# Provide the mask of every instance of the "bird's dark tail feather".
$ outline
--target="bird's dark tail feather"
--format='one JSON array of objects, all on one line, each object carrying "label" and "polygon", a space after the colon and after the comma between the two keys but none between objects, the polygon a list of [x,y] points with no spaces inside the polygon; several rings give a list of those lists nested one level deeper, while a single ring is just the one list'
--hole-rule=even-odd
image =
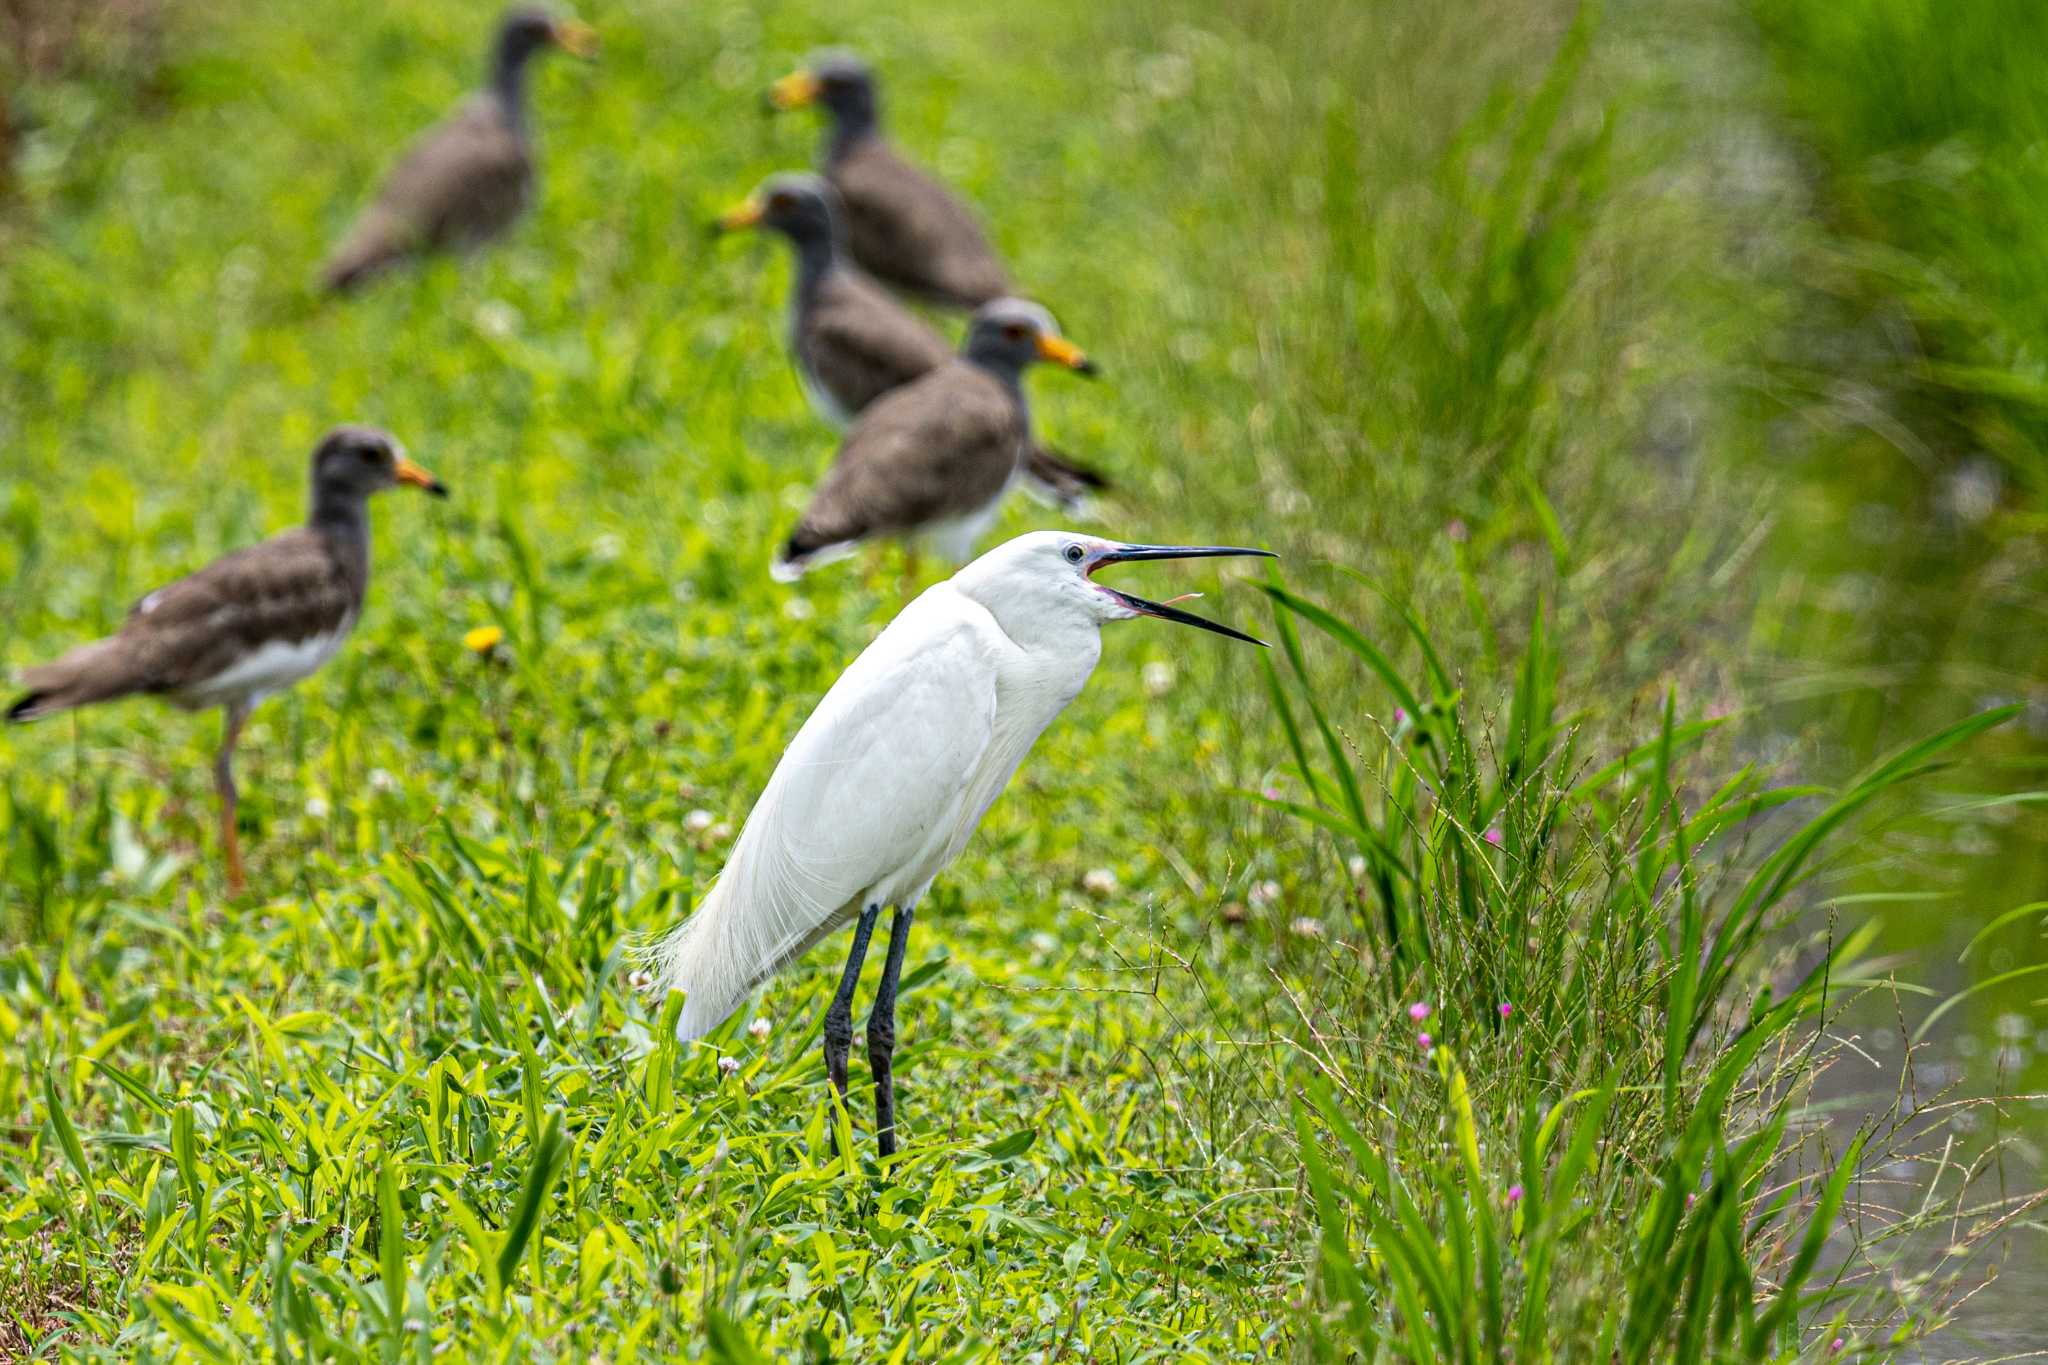
[{"label": "bird's dark tail feather", "polygon": [[1043,473],[1097,491],[1109,490],[1113,485],[1108,477],[1097,469],[1078,463],[1064,453],[1041,447],[1036,449],[1026,469],[1033,474]]},{"label": "bird's dark tail feather", "polygon": [[1033,446],[1026,457],[1023,470],[1027,490],[1048,504],[1069,512],[1083,509],[1089,494],[1108,491],[1113,486],[1107,477],[1095,469],[1076,463],[1064,455],[1040,446]]},{"label": "bird's dark tail feather", "polygon": [[139,673],[134,659],[120,636],[82,644],[54,662],[29,669],[22,679],[27,691],[7,709],[8,721],[26,721],[147,689],[147,682]]}]

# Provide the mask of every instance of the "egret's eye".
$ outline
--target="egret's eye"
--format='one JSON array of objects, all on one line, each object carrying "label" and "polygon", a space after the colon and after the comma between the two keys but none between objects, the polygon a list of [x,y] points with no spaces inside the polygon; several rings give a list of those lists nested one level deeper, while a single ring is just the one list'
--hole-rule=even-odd
[{"label": "egret's eye", "polygon": [[1069,563],[1076,564],[1081,563],[1084,557],[1084,550],[1078,544],[1069,544],[1064,551],[1064,557]]}]

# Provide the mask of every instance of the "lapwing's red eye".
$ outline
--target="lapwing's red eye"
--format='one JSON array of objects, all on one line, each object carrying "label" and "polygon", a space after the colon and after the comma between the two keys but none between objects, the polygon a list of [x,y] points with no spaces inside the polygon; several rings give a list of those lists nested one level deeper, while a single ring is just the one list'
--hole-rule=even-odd
[{"label": "lapwing's red eye", "polygon": [[794,202],[790,194],[778,192],[770,197],[769,204],[770,209],[779,212],[786,211],[794,207]]},{"label": "lapwing's red eye", "polygon": [[1004,329],[1005,335],[1013,340],[1022,340],[1028,337],[1030,333],[1030,329],[1020,323],[1010,323]]}]

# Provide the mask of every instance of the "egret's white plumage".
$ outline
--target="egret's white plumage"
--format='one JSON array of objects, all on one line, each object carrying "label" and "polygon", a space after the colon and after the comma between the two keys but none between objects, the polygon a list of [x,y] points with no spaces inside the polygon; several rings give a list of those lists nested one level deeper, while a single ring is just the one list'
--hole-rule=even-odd
[{"label": "egret's white plumage", "polygon": [[1146,613],[1236,633],[1091,581],[1092,571],[1116,560],[1260,551],[1130,546],[1071,533],[1043,532],[1018,538],[981,557],[914,600],[838,679],[792,741],[745,825],[724,870],[693,916],[656,947],[659,987],[687,995],[677,1030],[683,1039],[700,1037],[728,1016],[752,988],[868,907],[895,906],[906,914],[962,848],[1041,732],[1076,696],[1099,660],[1101,624]]},{"label": "egret's white plumage", "polygon": [[963,574],[931,587],[899,615],[835,683],[793,740],[747,821],[724,871],[697,911],[660,949],[661,982],[688,995],[677,1029],[685,1039],[699,1036],[726,1018],[750,990],[870,904],[915,906],[939,871],[956,856],[1037,737],[1081,688],[1100,653],[1095,625],[1086,622],[1067,652],[1032,651],[1011,638]]}]

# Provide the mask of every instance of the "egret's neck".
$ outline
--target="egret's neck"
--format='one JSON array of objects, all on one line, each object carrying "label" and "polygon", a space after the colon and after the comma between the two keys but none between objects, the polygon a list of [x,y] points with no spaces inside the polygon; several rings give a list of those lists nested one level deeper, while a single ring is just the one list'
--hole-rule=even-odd
[{"label": "egret's neck", "polygon": [[1014,582],[1014,575],[989,571],[984,560],[966,566],[949,581],[956,590],[981,606],[1023,652],[1068,663],[1078,674],[1073,684],[1076,689],[1100,659],[1100,621],[1076,599],[1046,593],[1038,582]]}]

